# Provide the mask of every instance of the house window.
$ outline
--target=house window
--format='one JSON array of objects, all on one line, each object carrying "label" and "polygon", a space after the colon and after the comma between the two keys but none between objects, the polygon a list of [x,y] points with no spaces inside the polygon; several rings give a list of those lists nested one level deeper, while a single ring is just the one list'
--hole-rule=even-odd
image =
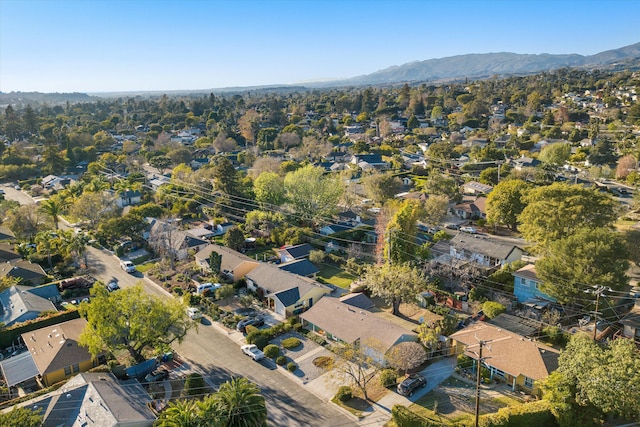
[{"label": "house window", "polygon": [[71,368],[72,367],[68,366],[64,368],[64,371],[65,375],[71,375]]},{"label": "house window", "polygon": [[505,378],[505,375],[504,371],[494,368],[493,367],[494,373],[494,374],[503,378]]},{"label": "house window", "polygon": [[525,376],[524,379],[524,386],[530,389],[533,389],[534,381],[534,380],[530,378]]},{"label": "house window", "polygon": [[79,364],[75,364],[71,367],[73,368],[73,372],[75,373],[79,372]]}]

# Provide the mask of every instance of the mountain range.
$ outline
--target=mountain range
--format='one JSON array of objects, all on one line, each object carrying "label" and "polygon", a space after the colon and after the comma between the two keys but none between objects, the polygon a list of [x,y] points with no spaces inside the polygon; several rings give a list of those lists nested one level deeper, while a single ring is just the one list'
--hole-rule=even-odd
[{"label": "mountain range", "polygon": [[377,85],[381,85],[408,82],[424,82],[466,78],[480,78],[498,75],[528,74],[568,67],[597,67],[632,58],[640,58],[640,43],[631,45],[586,56],[575,54],[520,54],[507,52],[478,54],[468,54],[413,62],[391,67],[368,74],[342,80],[313,83],[306,83],[305,86],[315,87]]}]

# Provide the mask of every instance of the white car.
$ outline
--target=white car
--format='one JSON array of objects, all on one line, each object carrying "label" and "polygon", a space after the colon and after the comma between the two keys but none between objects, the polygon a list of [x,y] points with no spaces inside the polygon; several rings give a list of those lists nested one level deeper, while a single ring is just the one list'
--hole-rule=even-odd
[{"label": "white car", "polygon": [[473,227],[469,226],[464,226],[466,227],[460,227],[460,231],[472,234],[476,234],[477,233],[477,229]]},{"label": "white car", "polygon": [[248,344],[250,345],[245,345],[241,347],[242,350],[244,354],[252,358],[253,360],[258,361],[265,358],[265,356],[263,352],[254,344]]},{"label": "white car", "polygon": [[198,308],[194,307],[189,307],[185,310],[189,318],[193,320],[198,320],[202,318],[202,313]]},{"label": "white car", "polygon": [[130,261],[126,260],[121,260],[120,263],[121,268],[126,272],[129,273],[134,273],[136,270],[136,268],[134,264]]}]

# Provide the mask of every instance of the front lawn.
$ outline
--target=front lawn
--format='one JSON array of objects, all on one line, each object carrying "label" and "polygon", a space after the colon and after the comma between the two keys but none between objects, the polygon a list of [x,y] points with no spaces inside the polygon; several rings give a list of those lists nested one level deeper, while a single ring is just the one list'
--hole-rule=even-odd
[{"label": "front lawn", "polygon": [[320,271],[317,275],[317,280],[322,283],[326,283],[334,285],[341,288],[348,289],[351,284],[355,279],[355,276],[340,269],[334,266],[326,264],[322,264],[320,270]]}]

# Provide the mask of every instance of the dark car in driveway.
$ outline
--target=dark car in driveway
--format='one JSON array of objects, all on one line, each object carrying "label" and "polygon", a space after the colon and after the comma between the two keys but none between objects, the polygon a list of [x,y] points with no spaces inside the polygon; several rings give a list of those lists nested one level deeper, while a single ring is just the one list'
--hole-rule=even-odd
[{"label": "dark car in driveway", "polygon": [[398,393],[404,396],[412,396],[415,389],[419,387],[424,388],[427,383],[426,379],[422,375],[418,374],[411,374],[404,379],[397,387]]},{"label": "dark car in driveway", "polygon": [[246,331],[246,327],[250,325],[257,327],[262,326],[266,323],[265,322],[263,317],[249,317],[238,322],[237,327],[236,329],[241,332],[245,333]]},{"label": "dark car in driveway", "polygon": [[168,378],[169,377],[169,373],[168,371],[164,369],[160,369],[152,372],[148,374],[144,377],[144,383],[152,383],[162,381]]}]

